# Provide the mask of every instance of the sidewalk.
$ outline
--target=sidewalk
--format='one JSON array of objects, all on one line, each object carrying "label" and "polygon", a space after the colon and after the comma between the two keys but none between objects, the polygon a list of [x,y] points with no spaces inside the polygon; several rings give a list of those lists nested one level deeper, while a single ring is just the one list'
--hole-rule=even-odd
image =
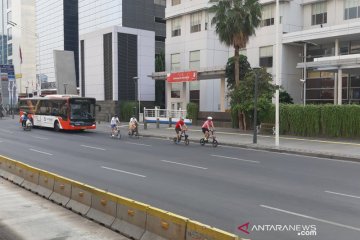
[{"label": "sidewalk", "polygon": [[125,240],[129,239],[101,225],[94,222],[56,204],[1,178],[0,179],[0,240],[43,240],[56,239],[79,240]]},{"label": "sidewalk", "polygon": [[[224,128],[217,128],[215,133],[220,146],[233,146],[254,149],[266,150],[276,152],[291,153],[309,156],[330,158],[343,160],[360,161],[360,139],[353,140],[351,139],[339,139],[313,138],[286,136],[280,136],[280,143],[279,147],[275,147],[275,136],[271,135],[257,135],[257,144],[253,144],[253,132],[241,133],[238,129]],[[174,125],[170,128],[167,124],[160,125],[160,128],[156,128],[156,124],[147,124],[147,130],[144,130],[143,124],[140,124],[139,129],[140,136],[147,137],[169,138],[175,136]],[[189,126],[188,134],[191,144],[198,144],[203,135],[199,126]],[[110,128],[108,123],[103,122],[97,125],[97,130],[100,131],[110,132]],[[127,124],[121,125],[124,129],[123,134],[127,134]]]}]

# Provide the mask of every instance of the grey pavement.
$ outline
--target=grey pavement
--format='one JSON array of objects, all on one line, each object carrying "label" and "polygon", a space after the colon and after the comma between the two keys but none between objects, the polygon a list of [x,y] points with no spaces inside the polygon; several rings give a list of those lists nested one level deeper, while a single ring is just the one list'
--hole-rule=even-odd
[{"label": "grey pavement", "polygon": [[[174,130],[164,126],[157,130],[154,125],[149,125],[149,130],[158,133],[155,137],[143,137],[136,139],[126,136],[126,122],[122,131],[123,137],[119,140],[110,138],[108,124],[100,124],[96,131],[74,132],[56,132],[44,129],[35,129],[30,132],[24,132],[15,120],[6,119],[0,122],[0,154],[4,155],[33,166],[151,205],[225,230],[249,239],[286,240],[322,240],[335,239],[350,240],[359,239],[360,227],[360,207],[359,203],[360,193],[360,162],[312,157],[221,145],[216,148],[209,146],[200,147],[198,140],[201,135],[198,127],[191,127],[189,134],[192,141],[189,146],[177,145],[165,139],[175,134]],[[293,231],[253,231],[249,236],[238,230],[238,226],[248,222],[252,226],[256,224],[277,225],[291,224],[316,225],[317,236],[299,236]],[[218,139],[221,144],[225,136],[234,134],[223,134],[223,129],[218,129]],[[251,136],[247,136],[250,143],[243,144],[251,146]],[[141,128],[141,133],[150,136]]]},{"label": "grey pavement", "polygon": [[[343,160],[360,161],[360,139],[323,138],[316,138],[300,137],[281,135],[279,147],[275,147],[275,136],[273,135],[257,134],[257,144],[253,144],[253,131],[243,132],[238,129],[226,128],[216,128],[215,132],[219,145],[228,146],[233,146],[252,149],[257,149],[278,152],[298,154],[309,156],[322,157]],[[166,124],[160,124],[159,128],[156,128],[156,124],[150,123],[152,124],[147,124],[147,130],[145,130],[143,124],[140,125],[139,130],[141,136],[150,137],[171,138],[175,136],[174,125],[170,127]],[[203,136],[200,126],[189,126],[188,134],[191,142],[198,143]],[[109,123],[103,122],[97,125],[97,130],[102,131],[109,132]],[[122,127],[127,128],[125,124]]]},{"label": "grey pavement", "polygon": [[48,240],[52,239],[83,240],[124,240],[128,239],[115,232],[96,223],[80,216],[68,210],[5,180],[0,178],[0,240]]}]

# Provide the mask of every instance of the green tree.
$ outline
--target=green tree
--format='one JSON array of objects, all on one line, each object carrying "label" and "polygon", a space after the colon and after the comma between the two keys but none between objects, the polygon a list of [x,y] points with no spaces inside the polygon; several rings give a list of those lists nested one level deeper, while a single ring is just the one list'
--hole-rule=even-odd
[{"label": "green tree", "polygon": [[[232,58],[229,58],[227,63],[226,66],[225,74],[227,79],[227,85],[230,90],[234,89],[236,85],[235,82],[234,75],[235,77],[234,70],[234,57],[230,57]],[[251,67],[249,62],[248,61],[246,56],[242,55],[240,55],[239,58],[239,66],[240,70],[239,75],[239,79],[240,81],[244,79],[245,75],[250,71],[251,71]]]},{"label": "green tree", "polygon": [[258,76],[258,88],[257,107],[259,114],[259,120],[266,116],[272,105],[272,97],[275,91],[275,87],[272,83],[272,78],[270,74],[265,71],[267,70],[263,68],[261,69],[254,69],[250,71],[245,75],[244,80],[240,86],[236,86],[234,90],[230,92],[229,96],[231,97],[231,112],[242,112],[244,116],[244,130],[247,130],[247,124],[245,123],[252,119],[253,115],[254,105],[254,96],[255,74],[255,70]]},{"label": "green tree", "polygon": [[280,103],[289,104],[293,104],[293,99],[288,92],[287,93],[284,89],[280,89],[279,96],[279,101]]},{"label": "green tree", "polygon": [[[231,92],[236,86],[234,76],[234,57],[231,58],[229,58],[226,67],[225,73],[227,80],[227,85]],[[243,55],[240,55],[239,60],[239,66],[240,70],[239,75],[239,80],[242,81],[247,73],[251,71],[251,67],[248,61],[247,62],[247,57]],[[240,124],[244,130],[244,121],[243,114],[239,114],[238,112],[232,111],[231,110],[231,115],[232,127],[236,128],[240,128]]]},{"label": "green tree", "polygon": [[215,14],[210,24],[215,25],[215,29],[220,41],[228,46],[233,46],[235,51],[234,53],[235,67],[235,86],[239,85],[239,49],[245,48],[250,36],[254,35],[256,28],[260,25],[261,19],[261,6],[258,0],[210,0],[209,3],[213,3],[209,10],[210,12]]},{"label": "green tree", "polygon": [[[155,103],[156,105],[162,107],[160,108],[165,108],[165,81],[155,81]],[[158,53],[155,58],[155,72],[161,72],[165,71],[165,55],[163,51],[161,51],[159,55]]]}]

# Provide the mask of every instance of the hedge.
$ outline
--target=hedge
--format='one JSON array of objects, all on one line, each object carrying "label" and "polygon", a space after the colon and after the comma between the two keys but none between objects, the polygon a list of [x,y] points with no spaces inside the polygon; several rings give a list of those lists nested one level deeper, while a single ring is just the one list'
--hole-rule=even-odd
[{"label": "hedge", "polygon": [[[305,105],[307,106],[292,104],[280,104],[280,128],[279,130],[280,134],[301,136],[312,137],[316,136],[329,137],[336,137],[355,138],[360,137],[360,105]],[[275,108],[273,105],[268,114],[265,115],[261,120],[262,123],[275,123]]]}]

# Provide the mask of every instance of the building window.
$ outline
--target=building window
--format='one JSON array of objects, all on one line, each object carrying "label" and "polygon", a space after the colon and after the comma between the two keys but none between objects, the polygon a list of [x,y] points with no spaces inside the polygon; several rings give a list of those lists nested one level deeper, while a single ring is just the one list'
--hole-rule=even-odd
[{"label": "building window", "polygon": [[171,71],[179,71],[180,69],[180,53],[176,53],[178,54],[171,54]]},{"label": "building window", "polygon": [[196,12],[198,13],[194,13],[190,15],[191,20],[190,23],[190,32],[192,33],[201,31],[201,18],[202,12]]},{"label": "building window", "polygon": [[172,6],[173,6],[181,4],[181,0],[171,0]]},{"label": "building window", "polygon": [[263,6],[262,11],[262,16],[261,25],[262,27],[267,26],[274,25],[275,7],[275,5],[271,4],[273,5],[267,5]]},{"label": "building window", "polygon": [[312,4],[312,25],[316,25],[323,24],[327,23],[327,15],[326,2],[322,2],[318,3]]},{"label": "building window", "polygon": [[12,38],[12,28],[11,27],[7,29],[8,40],[11,40]]},{"label": "building window", "polygon": [[197,51],[191,51],[189,55],[189,69],[194,70],[199,70],[200,68],[200,52],[199,50]]},{"label": "building window", "polygon": [[345,5],[344,14],[344,19],[346,20],[350,19],[359,18],[360,16],[360,0],[345,0],[344,7]]},{"label": "building window", "polygon": [[166,6],[166,0],[154,0],[154,4],[164,6]]},{"label": "building window", "polygon": [[8,56],[12,56],[12,44],[8,44]]},{"label": "building window", "polygon": [[165,42],[166,37],[160,36],[155,36],[155,41],[160,42]]},{"label": "building window", "polygon": [[261,47],[259,53],[259,64],[261,67],[272,68],[273,64],[273,46],[267,46],[265,47]]},{"label": "building window", "polygon": [[180,92],[181,92],[182,87],[182,83],[172,83],[171,86],[171,98],[180,98],[181,96]]},{"label": "building window", "polygon": [[155,22],[157,23],[166,24],[166,20],[163,18],[159,17],[155,17]]},{"label": "building window", "polygon": [[172,37],[179,36],[181,35],[181,17],[177,18],[172,19],[171,23],[172,25],[171,24],[172,30]]}]

